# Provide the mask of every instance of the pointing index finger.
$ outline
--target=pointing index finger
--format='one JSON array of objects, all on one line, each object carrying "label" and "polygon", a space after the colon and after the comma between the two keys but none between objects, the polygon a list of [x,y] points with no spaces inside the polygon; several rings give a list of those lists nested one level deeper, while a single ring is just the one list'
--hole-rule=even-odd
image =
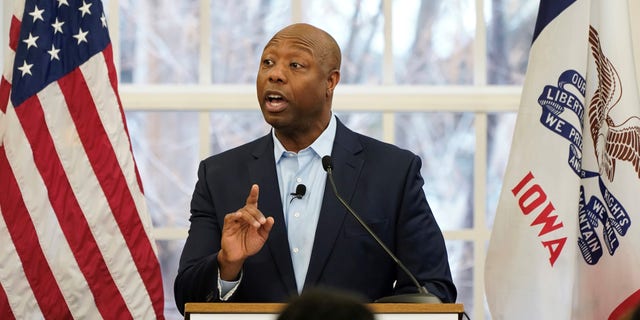
[{"label": "pointing index finger", "polygon": [[246,200],[246,205],[253,205],[257,207],[259,195],[259,187],[257,184],[253,184],[250,190],[250,192]]}]

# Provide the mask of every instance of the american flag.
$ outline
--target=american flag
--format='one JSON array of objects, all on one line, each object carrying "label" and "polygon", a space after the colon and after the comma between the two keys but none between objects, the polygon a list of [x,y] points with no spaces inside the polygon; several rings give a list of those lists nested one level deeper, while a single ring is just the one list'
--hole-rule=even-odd
[{"label": "american flag", "polygon": [[151,221],[146,209],[142,186],[133,157],[124,115],[117,88],[117,78],[106,20],[100,0],[16,0],[10,24],[9,47],[5,56],[5,66],[0,85],[0,255],[0,319],[20,318],[139,319],[163,318],[163,288],[156,248],[151,233]]}]

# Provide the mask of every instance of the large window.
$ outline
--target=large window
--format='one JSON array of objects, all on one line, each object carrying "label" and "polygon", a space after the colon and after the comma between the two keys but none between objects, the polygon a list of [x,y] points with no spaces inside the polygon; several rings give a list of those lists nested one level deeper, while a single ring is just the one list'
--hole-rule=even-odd
[{"label": "large window", "polygon": [[[453,274],[461,302],[472,319],[488,319],[484,298],[484,259],[510,144],[538,2],[522,0],[111,0],[104,0],[119,73],[120,89],[133,145],[154,226],[164,280],[167,319],[181,319],[173,300],[173,282],[188,226],[189,204],[195,181],[198,162],[205,157],[231,148],[265,134],[269,129],[262,119],[255,96],[255,77],[262,48],[275,31],[292,22],[309,22],[330,32],[340,44],[343,56],[342,79],[334,98],[334,112],[352,129],[411,150],[422,157],[426,195],[445,234]],[[9,9],[3,6],[2,44],[7,43]]]}]

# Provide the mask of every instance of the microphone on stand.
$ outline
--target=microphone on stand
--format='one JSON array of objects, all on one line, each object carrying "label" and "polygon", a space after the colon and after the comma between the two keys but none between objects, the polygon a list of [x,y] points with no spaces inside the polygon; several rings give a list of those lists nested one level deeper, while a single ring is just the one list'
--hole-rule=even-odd
[{"label": "microphone on stand", "polygon": [[395,255],[368,226],[361,218],[346,202],[338,193],[332,174],[332,160],[330,156],[327,155],[322,158],[322,164],[324,169],[328,175],[329,181],[333,190],[334,194],[339,201],[347,210],[384,250],[412,281],[418,290],[418,293],[410,294],[395,295],[381,298],[374,302],[381,303],[442,303],[442,301],[436,296],[428,292],[426,288],[419,283],[415,277]]}]

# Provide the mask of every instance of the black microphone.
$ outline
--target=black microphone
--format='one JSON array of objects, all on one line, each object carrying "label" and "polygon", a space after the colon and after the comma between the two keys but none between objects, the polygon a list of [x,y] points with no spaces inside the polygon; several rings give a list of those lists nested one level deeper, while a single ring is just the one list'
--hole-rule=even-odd
[{"label": "black microphone", "polygon": [[361,218],[346,202],[338,193],[332,174],[332,160],[330,156],[327,155],[322,158],[322,164],[325,171],[327,172],[330,184],[336,197],[339,201],[359,223],[374,239],[404,272],[411,280],[418,289],[418,293],[414,294],[406,294],[390,296],[381,298],[375,301],[379,303],[442,303],[442,301],[436,296],[428,292],[426,288],[419,283],[415,277],[395,255],[368,226]]},{"label": "black microphone", "polygon": [[301,199],[306,193],[306,186],[303,184],[298,184],[296,187],[296,188],[295,192],[289,194],[293,196],[293,197],[291,200],[291,202],[294,198],[297,199]]}]

